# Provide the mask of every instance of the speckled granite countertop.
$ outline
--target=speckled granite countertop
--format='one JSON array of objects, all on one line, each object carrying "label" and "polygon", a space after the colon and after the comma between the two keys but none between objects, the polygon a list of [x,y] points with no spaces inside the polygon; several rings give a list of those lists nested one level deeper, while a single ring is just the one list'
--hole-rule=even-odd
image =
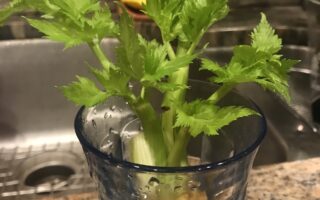
[{"label": "speckled granite countertop", "polygon": [[315,158],[306,160],[268,166],[263,167],[253,170],[250,177],[248,189],[247,194],[249,200],[320,200],[320,158]]},{"label": "speckled granite countertop", "polygon": [[[247,193],[247,200],[320,200],[320,158],[315,158],[306,160],[285,163],[261,167],[253,170],[251,173]],[[60,198],[46,198],[41,200],[98,200],[96,193],[87,193],[85,194],[80,194],[67,196]]]}]

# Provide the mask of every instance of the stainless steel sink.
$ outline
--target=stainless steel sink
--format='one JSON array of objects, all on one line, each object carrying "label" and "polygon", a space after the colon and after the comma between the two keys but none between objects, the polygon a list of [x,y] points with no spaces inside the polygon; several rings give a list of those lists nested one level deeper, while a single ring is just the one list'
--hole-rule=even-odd
[{"label": "stainless steel sink", "polygon": [[[66,193],[75,193],[79,191],[92,191],[95,187],[90,178],[84,156],[73,130],[73,119],[78,108],[65,100],[55,86],[64,84],[74,79],[74,74],[87,74],[84,61],[95,63],[93,57],[89,52],[89,48],[83,47],[63,51],[62,45],[42,40],[26,40],[24,41],[6,41],[0,42],[0,111],[1,115],[0,120],[0,199],[34,199],[49,195],[62,195]],[[111,45],[111,41],[106,42]]]},{"label": "stainless steel sink", "polygon": [[[74,75],[88,75],[87,62],[93,65],[99,65],[87,46],[80,46],[76,48],[64,50],[63,45],[40,39],[28,40],[4,41],[0,42],[0,167],[0,199],[8,200],[15,199],[34,199],[49,195],[57,196],[80,191],[93,191],[94,187],[89,176],[82,151],[73,130],[73,120],[78,108],[71,103],[67,102],[55,86],[66,84],[74,80]],[[267,116],[269,131],[255,162],[256,166],[312,157],[320,155],[320,138],[311,121],[309,109],[310,53],[308,48],[300,45],[306,43],[306,32],[304,27],[278,26],[278,32],[285,37],[286,44],[283,54],[304,61],[291,72],[291,92],[293,96],[292,106],[287,106],[276,96],[263,90],[255,85],[249,84],[238,87],[238,91],[250,97],[260,106]],[[223,64],[230,58],[231,46],[237,43],[248,41],[246,35],[252,27],[245,24],[238,26],[230,25],[234,28],[217,27],[207,34],[204,42],[210,41],[214,38],[221,42],[215,47],[210,46],[203,56],[213,58]],[[104,49],[110,58],[114,58],[113,51],[116,44],[116,40],[106,39],[104,43]],[[191,78],[205,80],[210,75],[203,72],[199,73],[195,69],[199,67],[199,63],[195,62]],[[146,26],[144,34],[149,35],[155,34],[150,26]]]},{"label": "stainless steel sink", "polygon": [[[85,188],[90,191],[94,188],[87,174],[85,161],[73,130],[73,119],[78,108],[65,100],[58,90],[53,86],[68,83],[74,79],[74,74],[84,75],[88,74],[85,62],[96,63],[95,59],[87,47],[83,46],[65,51],[62,45],[44,40],[26,40],[24,41],[5,41],[0,43],[0,108],[1,112],[0,123],[0,192],[1,198],[9,199],[19,195],[40,195],[47,194],[53,191],[75,191]],[[265,112],[269,123],[269,133],[257,156],[256,165],[268,164],[311,157],[320,155],[320,136],[315,133],[306,118],[302,117],[297,110],[285,105],[278,97],[263,91],[254,85],[245,85],[238,87],[239,91],[253,98]],[[226,62],[230,54],[231,48],[209,48],[204,56],[216,59],[220,62]],[[308,52],[307,47],[286,46],[283,52],[289,56],[293,54],[302,60],[307,60]],[[111,50],[117,42],[108,39],[104,41],[105,50],[110,57],[114,57]],[[205,79],[209,74],[192,73],[192,78]],[[307,70],[308,66],[303,61],[301,66],[291,73]],[[293,87],[292,93],[295,97],[298,90]],[[303,107],[301,102],[296,103]],[[293,86],[296,82],[291,82]],[[307,99],[305,95],[302,99]]]}]

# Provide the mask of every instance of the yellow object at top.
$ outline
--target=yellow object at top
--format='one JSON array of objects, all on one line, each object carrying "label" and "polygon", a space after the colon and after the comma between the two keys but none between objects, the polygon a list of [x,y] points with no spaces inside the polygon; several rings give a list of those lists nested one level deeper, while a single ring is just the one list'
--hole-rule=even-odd
[{"label": "yellow object at top", "polygon": [[137,9],[142,9],[142,4],[144,3],[145,5],[146,1],[147,0],[121,0],[123,3]]}]

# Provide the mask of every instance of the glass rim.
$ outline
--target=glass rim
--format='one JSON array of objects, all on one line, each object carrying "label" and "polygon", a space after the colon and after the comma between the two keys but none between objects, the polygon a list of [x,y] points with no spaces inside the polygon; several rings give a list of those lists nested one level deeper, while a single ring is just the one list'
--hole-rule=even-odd
[{"label": "glass rim", "polygon": [[[260,126],[261,128],[256,140],[245,149],[236,154],[229,158],[207,164],[198,165],[194,166],[174,167],[169,167],[153,166],[138,164],[123,160],[118,159],[108,154],[102,152],[87,141],[81,132],[83,131],[82,120],[82,114],[85,108],[86,107],[82,106],[77,113],[74,122],[74,126],[76,134],[82,146],[97,156],[103,159],[108,161],[112,165],[125,168],[132,170],[143,172],[169,173],[191,173],[196,171],[199,172],[210,170],[218,168],[234,163],[250,154],[259,147],[265,136],[267,131],[267,124],[265,116],[261,110],[254,101],[247,97],[240,96],[247,99],[252,103],[254,107],[260,115],[259,120]],[[203,82],[203,81],[194,80],[192,81],[210,84],[212,83]]]}]

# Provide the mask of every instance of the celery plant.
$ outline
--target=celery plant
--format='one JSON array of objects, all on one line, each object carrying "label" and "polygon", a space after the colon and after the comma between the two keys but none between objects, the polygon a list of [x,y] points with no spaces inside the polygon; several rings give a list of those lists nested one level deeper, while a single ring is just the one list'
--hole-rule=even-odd
[{"label": "celery plant", "polygon": [[[95,77],[103,89],[98,88],[95,82],[85,77],[77,76],[77,80],[68,85],[60,87],[66,98],[78,105],[89,107],[101,103],[111,96],[121,96],[128,102],[141,121],[143,128],[143,134],[134,139],[132,147],[132,162],[148,165],[165,166],[186,166],[186,147],[190,138],[200,134],[217,135],[221,128],[231,123],[239,118],[258,114],[249,108],[234,106],[220,107],[216,104],[238,84],[252,82],[259,84],[265,89],[273,91],[289,101],[287,77],[287,72],[297,61],[283,58],[279,53],[282,43],[280,39],[269,24],[263,13],[260,24],[255,28],[251,36],[253,42],[249,45],[241,45],[234,47],[233,56],[230,62],[224,66],[207,59],[202,59],[202,66],[200,70],[209,70],[214,74],[209,80],[222,86],[207,99],[200,99],[190,102],[185,102],[185,94],[188,89],[189,67],[190,63],[201,55],[201,50],[197,51],[198,44],[203,36],[213,24],[226,16],[229,10],[226,0],[148,0],[143,10],[160,28],[162,39],[161,44],[155,40],[148,41],[135,31],[133,21],[124,9],[118,22],[112,19],[111,13],[106,3],[98,0],[12,0],[7,6],[0,11],[0,22],[2,22],[14,13],[30,9],[40,12],[42,16],[38,19],[25,18],[30,24],[44,34],[46,38],[63,43],[67,49],[82,44],[87,44],[100,62],[102,67],[90,67],[90,71]],[[113,37],[118,39],[119,44],[116,49],[117,61],[113,64],[101,49],[101,42],[104,37]],[[150,102],[149,95],[151,89],[156,89],[163,93],[163,113],[157,113]],[[128,86],[131,81],[138,82],[141,86],[140,94],[134,94]]]}]

